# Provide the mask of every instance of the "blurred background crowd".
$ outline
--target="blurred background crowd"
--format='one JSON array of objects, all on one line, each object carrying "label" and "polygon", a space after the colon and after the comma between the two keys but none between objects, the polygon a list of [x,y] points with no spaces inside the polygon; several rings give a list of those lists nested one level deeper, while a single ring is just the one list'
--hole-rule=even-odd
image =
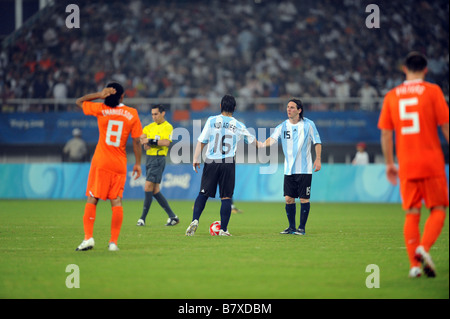
[{"label": "blurred background crowd", "polygon": [[[428,80],[439,84],[447,97],[449,90],[448,1],[377,1],[380,11],[380,28],[367,28],[365,22],[368,15],[365,11],[367,5],[374,1],[348,0],[311,0],[293,1],[241,0],[183,1],[177,0],[145,1],[98,0],[94,1],[58,1],[32,24],[24,26],[3,44],[0,55],[0,90],[5,113],[8,98],[75,98],[104,87],[111,80],[118,81],[126,87],[126,97],[161,98],[170,97],[214,99],[229,93],[241,98],[268,97],[332,97],[338,100],[353,97],[361,98],[358,109],[377,110],[379,105],[372,102],[374,98],[381,97],[391,88],[404,81],[400,66],[404,55],[411,50],[419,50],[429,57]],[[65,24],[65,6],[70,3],[80,3],[80,28],[68,29]],[[337,103],[316,108],[317,110],[344,109]],[[49,111],[37,105],[21,111]],[[72,105],[64,105],[59,110],[72,110]]]}]

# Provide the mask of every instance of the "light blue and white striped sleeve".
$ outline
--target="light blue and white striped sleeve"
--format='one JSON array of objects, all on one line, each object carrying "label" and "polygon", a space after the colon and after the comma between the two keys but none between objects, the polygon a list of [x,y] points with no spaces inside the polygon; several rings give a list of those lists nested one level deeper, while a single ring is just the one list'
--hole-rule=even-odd
[{"label": "light blue and white striped sleeve", "polygon": [[279,138],[280,140],[282,128],[284,122],[280,124],[275,128],[270,137],[274,139],[274,140],[278,142]]},{"label": "light blue and white striped sleeve", "polygon": [[212,117],[209,117],[205,124],[205,125],[202,131],[197,140],[202,143],[205,144],[209,143],[211,125],[211,121]]},{"label": "light blue and white striped sleeve", "polygon": [[311,127],[310,134],[313,144],[322,144],[320,136],[318,131],[316,127],[314,122],[310,120]]},{"label": "light blue and white striped sleeve", "polygon": [[248,144],[250,144],[254,142],[256,138],[256,137],[251,134],[243,123],[239,122],[237,122],[239,126],[239,140],[242,136],[244,138],[244,142]]}]

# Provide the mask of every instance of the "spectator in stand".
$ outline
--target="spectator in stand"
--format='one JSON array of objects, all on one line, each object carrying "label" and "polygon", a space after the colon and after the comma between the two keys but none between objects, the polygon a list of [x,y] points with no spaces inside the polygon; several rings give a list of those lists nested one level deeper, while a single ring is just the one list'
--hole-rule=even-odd
[{"label": "spectator in stand", "polygon": [[63,161],[72,162],[85,162],[89,160],[88,148],[86,142],[82,138],[82,131],[78,128],[74,128],[72,132],[72,139],[68,140],[63,149]]},{"label": "spectator in stand", "polygon": [[366,150],[366,143],[362,142],[360,142],[356,145],[356,149],[357,151],[353,160],[352,159],[352,164],[355,165],[364,165],[369,164],[369,156]]},{"label": "spectator in stand", "polygon": [[57,111],[66,110],[66,106],[65,102],[67,98],[68,94],[68,88],[66,83],[66,79],[65,75],[60,75],[60,76],[57,81],[53,88],[52,92],[52,96],[55,100],[54,109],[54,111]]},{"label": "spectator in stand", "polygon": [[[61,21],[60,12],[64,12],[65,2],[57,2],[30,26],[24,25],[17,33],[16,40],[1,53],[7,56],[1,68],[5,83],[8,80],[17,97],[26,97],[27,92],[22,83],[15,87],[16,75],[32,83],[35,72],[44,71],[54,78],[69,61],[73,61],[78,74],[86,74],[80,79],[80,86],[92,87],[86,91],[97,90],[89,82],[96,77],[99,88],[114,74],[130,80],[134,74],[141,74],[144,85],[133,82],[133,88],[139,85],[139,95],[145,97],[172,97],[208,85],[215,90],[214,95],[221,96],[235,90],[238,85],[245,88],[253,77],[265,91],[253,91],[250,98],[278,94],[281,98],[287,82],[280,83],[283,90],[270,89],[274,79],[282,75],[305,75],[298,83],[302,88],[309,88],[319,97],[336,97],[342,89],[344,98],[349,90],[354,97],[358,93],[362,79],[374,78],[372,85],[379,95],[384,94],[399,81],[395,66],[402,58],[402,53],[413,46],[430,56],[430,71],[427,79],[441,84],[445,96],[449,93],[448,51],[444,45],[449,37],[448,22],[448,1],[442,0],[419,3],[420,10],[412,10],[418,5],[412,0],[384,3],[383,8],[383,25],[388,31],[375,37],[372,30],[364,27],[364,2],[348,0],[339,3],[327,0],[307,1],[227,1],[213,0],[208,2],[171,0],[156,2],[136,0],[129,6],[118,0],[94,1],[80,7],[80,14],[86,18],[81,30],[68,33],[65,28],[48,28],[48,21]],[[341,86],[332,80],[345,69],[348,84]],[[100,61],[97,56],[99,51],[106,52]],[[109,19],[120,16],[121,24]],[[187,72],[196,67],[196,77]],[[424,39],[423,34],[431,35]]]},{"label": "spectator in stand", "polygon": [[375,100],[377,98],[378,94],[375,88],[368,83],[369,82],[364,82],[364,83],[363,87],[359,90],[358,95],[361,97],[360,102],[360,109],[366,111],[372,111],[374,110]]}]

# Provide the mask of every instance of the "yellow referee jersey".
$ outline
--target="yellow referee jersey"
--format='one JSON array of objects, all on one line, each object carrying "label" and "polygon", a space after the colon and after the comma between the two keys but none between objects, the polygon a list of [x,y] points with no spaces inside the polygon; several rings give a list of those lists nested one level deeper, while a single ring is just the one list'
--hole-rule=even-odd
[{"label": "yellow referee jersey", "polygon": [[[162,140],[166,139],[172,142],[172,138],[173,128],[169,122],[165,121],[159,125],[155,122],[148,125],[143,128],[143,134],[146,134],[147,138],[150,139]],[[147,149],[146,154],[151,156],[158,155],[162,155],[166,156],[168,152],[168,146],[153,146],[148,150]]]}]

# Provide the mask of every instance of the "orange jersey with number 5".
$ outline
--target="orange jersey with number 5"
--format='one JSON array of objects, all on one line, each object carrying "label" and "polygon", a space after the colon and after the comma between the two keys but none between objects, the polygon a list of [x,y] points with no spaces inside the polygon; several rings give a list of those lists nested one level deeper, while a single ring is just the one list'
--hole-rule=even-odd
[{"label": "orange jersey with number 5", "polygon": [[396,150],[399,166],[399,177],[407,179],[423,178],[445,174],[445,163],[438,132],[438,126],[449,122],[449,109],[441,89],[437,85],[420,80],[407,81],[391,90],[386,94],[378,123],[378,129],[395,130]]},{"label": "orange jersey with number 5", "polygon": [[136,109],[121,104],[113,108],[101,103],[86,101],[83,104],[83,111],[85,115],[91,115],[97,117],[99,133],[99,138],[94,155],[92,159],[91,166],[92,166],[118,174],[126,174],[126,165],[127,161],[126,152],[126,146],[129,135],[133,138],[141,137],[142,131],[142,126]]}]

